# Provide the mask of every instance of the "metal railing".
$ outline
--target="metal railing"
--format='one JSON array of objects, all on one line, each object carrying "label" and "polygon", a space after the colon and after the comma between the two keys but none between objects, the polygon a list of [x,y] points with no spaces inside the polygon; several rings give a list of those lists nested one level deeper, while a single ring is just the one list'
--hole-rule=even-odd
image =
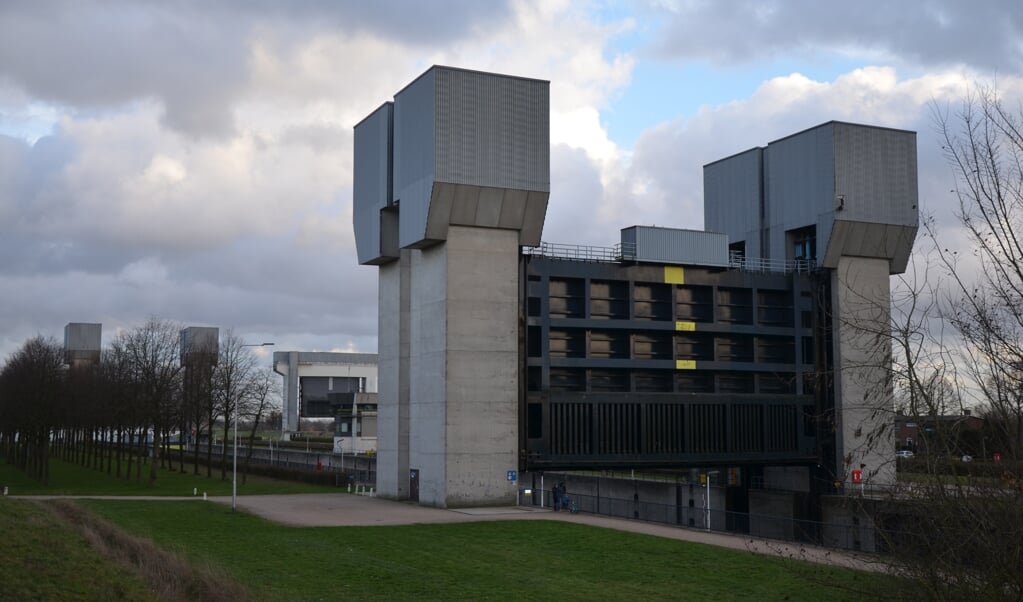
[{"label": "metal railing", "polygon": [[[537,247],[523,247],[523,254],[538,257],[583,261],[614,263],[637,260],[636,245],[633,243],[618,243],[612,246],[581,245],[542,242]],[[748,258],[736,252],[730,252],[728,265],[729,269],[751,272],[768,273],[811,273],[817,269],[816,261],[803,259],[787,260],[756,258]]]},{"label": "metal railing", "polygon": [[[884,538],[873,525],[815,521],[783,516],[739,512],[649,501],[574,493],[568,490],[569,505],[562,504],[562,512],[571,508],[582,513],[644,521],[682,528],[733,534],[760,539],[784,542],[795,542],[851,551],[878,552],[885,550]],[[547,490],[539,492],[534,491],[530,498],[533,505],[554,508],[551,492]]]},{"label": "metal railing", "polygon": [[635,245],[631,243],[618,243],[611,247],[591,245],[576,245],[542,242],[537,247],[523,247],[523,253],[527,255],[558,259],[614,263],[636,259]]},{"label": "metal railing", "polygon": [[750,258],[734,253],[729,256],[729,268],[742,271],[753,272],[798,273],[810,273],[816,270],[815,261],[802,259],[792,260],[767,259],[763,258]]}]

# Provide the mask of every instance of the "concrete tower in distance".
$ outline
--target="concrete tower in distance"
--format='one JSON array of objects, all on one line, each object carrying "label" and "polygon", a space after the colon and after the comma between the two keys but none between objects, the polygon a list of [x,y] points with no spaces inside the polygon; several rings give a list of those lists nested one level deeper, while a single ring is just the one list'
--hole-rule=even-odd
[{"label": "concrete tower in distance", "polygon": [[65,362],[72,371],[95,366],[99,364],[101,351],[101,339],[102,325],[98,323],[68,323],[64,330],[64,344]]},{"label": "concrete tower in distance", "polygon": [[215,327],[202,327],[190,326],[180,331],[180,361],[183,368],[183,389],[184,401],[180,427],[183,434],[190,432],[197,437],[203,433],[198,432],[204,415],[211,403],[213,374],[219,359],[219,329]]},{"label": "concrete tower in distance", "polygon": [[751,266],[798,259],[817,271],[816,306],[823,309],[813,320],[819,343],[816,366],[834,366],[811,386],[827,413],[821,435],[824,459],[836,479],[845,481],[856,470],[867,483],[884,485],[894,482],[893,395],[890,376],[891,344],[889,337],[890,275],[905,272],[919,222],[917,175],[916,136],[914,132],[840,122],[829,122],[704,166],[705,229],[728,234],[732,258]]},{"label": "concrete tower in distance", "polygon": [[514,502],[516,484],[507,479],[508,471],[518,467],[519,355],[519,246],[539,244],[550,190],[549,149],[549,82],[435,65],[355,126],[354,222],[359,262],[379,266],[379,380],[377,485],[381,495],[444,507]]}]

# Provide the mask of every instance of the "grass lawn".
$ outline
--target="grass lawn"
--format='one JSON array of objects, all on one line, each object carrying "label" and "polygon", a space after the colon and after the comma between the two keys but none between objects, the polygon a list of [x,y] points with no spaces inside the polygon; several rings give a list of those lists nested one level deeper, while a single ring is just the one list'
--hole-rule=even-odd
[{"label": "grass lawn", "polygon": [[528,520],[386,527],[301,528],[278,525],[244,513],[233,514],[221,505],[186,502],[145,502],[86,500],[79,503],[137,535],[148,537],[163,547],[182,552],[195,564],[204,564],[232,575],[266,600],[525,599],[618,600],[862,600],[880,597],[891,599],[896,582],[889,577],[636,534],[554,521]]},{"label": "grass lawn", "polygon": [[67,527],[60,519],[37,505],[22,501],[0,498],[0,600],[154,600],[143,581],[115,563],[101,559],[81,535]]},{"label": "grass lawn", "polygon": [[[230,495],[232,486],[230,470],[226,480],[221,481],[219,469],[214,470],[210,479],[205,476],[205,467],[200,466],[200,476],[191,475],[191,466],[187,465],[185,474],[160,468],[155,487],[148,487],[148,465],[144,465],[141,481],[137,483],[134,479],[117,478],[104,472],[80,466],[51,458],[49,484],[45,486],[28,477],[25,473],[0,460],[0,486],[8,486],[10,495],[128,495],[191,496],[196,488],[200,497],[204,491],[211,495]],[[250,475],[243,486],[240,472],[238,478],[238,495],[332,492],[337,493],[343,489],[320,486]]]}]

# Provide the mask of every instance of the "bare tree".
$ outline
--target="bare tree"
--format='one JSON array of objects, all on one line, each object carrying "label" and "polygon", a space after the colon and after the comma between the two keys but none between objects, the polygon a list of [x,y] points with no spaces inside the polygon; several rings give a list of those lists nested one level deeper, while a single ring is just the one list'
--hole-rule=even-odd
[{"label": "bare tree", "polygon": [[254,383],[253,376],[256,370],[256,357],[249,348],[233,331],[227,330],[222,338],[220,348],[220,359],[214,373],[214,393],[218,403],[218,408],[223,418],[223,435],[224,444],[221,449],[221,480],[226,479],[227,467],[227,451],[231,433],[232,421],[236,419],[241,404],[251,396]]},{"label": "bare tree", "polygon": [[140,432],[140,449],[144,449],[148,429],[152,428],[152,460],[150,464],[149,481],[150,486],[155,485],[157,478],[162,432],[170,426],[176,411],[174,405],[180,398],[180,392],[182,367],[179,358],[179,326],[170,322],[151,318],[141,327],[122,333],[118,338],[125,354],[136,386],[143,412],[143,420]]},{"label": "bare tree", "polygon": [[263,421],[272,410],[280,407],[280,383],[273,370],[268,367],[255,369],[251,375],[251,385],[248,389],[248,393],[241,408],[241,414],[250,421],[247,450],[242,475],[242,484],[246,483],[248,471],[253,452],[255,437]]},{"label": "bare tree", "polygon": [[946,315],[964,340],[976,382],[994,413],[1001,415],[1014,426],[1013,448],[1009,452],[1015,458],[1020,458],[1023,445],[1023,395],[1017,394],[1023,387],[1023,208],[1023,109],[1010,110],[1003,102],[994,88],[977,86],[964,100],[958,110],[936,107],[934,113],[943,142],[943,149],[956,178],[954,192],[958,201],[957,214],[972,248],[972,264],[969,270],[960,269],[961,262],[952,251],[941,256],[957,291]]},{"label": "bare tree", "polygon": [[956,110],[935,107],[935,118],[956,182],[957,214],[973,252],[965,255],[936,243],[939,237],[933,221],[926,222],[925,234],[942,279],[931,282],[925,269],[900,281],[901,294],[893,294],[891,337],[893,348],[892,378],[908,418],[921,425],[928,453],[903,463],[916,473],[911,480],[904,469],[899,486],[887,501],[865,500],[861,509],[877,526],[890,568],[909,578],[917,597],[937,599],[1022,599],[1023,591],[1023,505],[1018,462],[993,463],[959,462],[965,444],[964,423],[972,418],[964,412],[974,400],[1006,427],[1009,459],[1019,459],[1023,443],[1023,266],[1023,169],[1023,112],[1008,111],[992,88],[976,88]]},{"label": "bare tree", "polygon": [[4,444],[0,450],[9,460],[45,484],[49,477],[49,454],[51,435],[54,431],[66,392],[66,380],[62,350],[55,340],[39,336],[28,340],[6,363],[0,373],[0,429],[3,433]]}]

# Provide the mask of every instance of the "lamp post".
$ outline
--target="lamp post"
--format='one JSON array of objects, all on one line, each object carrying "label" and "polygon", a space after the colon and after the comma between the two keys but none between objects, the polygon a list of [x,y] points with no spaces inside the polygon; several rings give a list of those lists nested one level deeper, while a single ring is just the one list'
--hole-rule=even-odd
[{"label": "lamp post", "polygon": [[705,505],[705,511],[706,515],[705,520],[705,525],[707,532],[711,531],[711,518],[710,495],[710,482],[712,476],[719,474],[719,470],[715,470],[711,471],[708,471],[705,476],[705,490],[706,494]]},{"label": "lamp post", "polygon": [[[235,400],[233,411],[234,416],[233,419],[234,424],[233,443],[233,449],[232,492],[232,512],[236,512],[237,486],[237,466],[238,444],[238,400]],[[273,346],[274,342],[265,342],[257,344],[243,344],[239,345],[239,349],[246,347],[258,347]]]}]

